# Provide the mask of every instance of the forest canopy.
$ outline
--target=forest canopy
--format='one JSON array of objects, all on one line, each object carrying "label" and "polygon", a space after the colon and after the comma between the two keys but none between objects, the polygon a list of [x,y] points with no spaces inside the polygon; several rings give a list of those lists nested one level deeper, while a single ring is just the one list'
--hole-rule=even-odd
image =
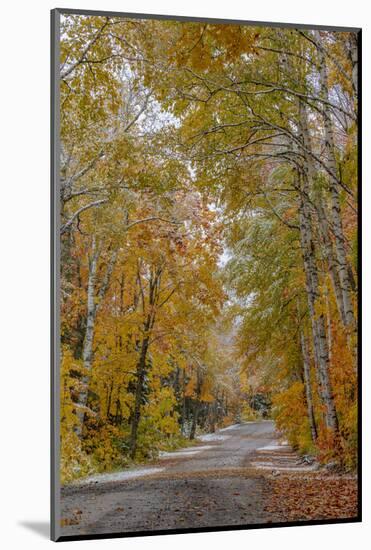
[{"label": "forest canopy", "polygon": [[200,22],[183,22],[122,17],[62,15],[60,38],[60,102],[61,380],[61,467],[63,483],[95,471],[104,471],[155,458],[159,451],[185,445],[198,434],[237,422],[270,417],[298,452],[314,454],[323,462],[335,461],[345,468],[354,468],[357,460],[357,118],[358,64],[357,33]]}]

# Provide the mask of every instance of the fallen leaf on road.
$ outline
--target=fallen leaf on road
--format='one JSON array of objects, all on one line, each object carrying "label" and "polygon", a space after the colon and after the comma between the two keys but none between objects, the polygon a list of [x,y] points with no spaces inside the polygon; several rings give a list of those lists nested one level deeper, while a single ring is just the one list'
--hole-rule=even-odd
[{"label": "fallen leaf on road", "polygon": [[265,511],[278,517],[279,521],[288,521],[322,519],[356,518],[357,514],[358,495],[356,479],[351,479],[339,476],[338,478],[330,477],[309,477],[281,475],[279,479],[269,479],[268,501]]}]

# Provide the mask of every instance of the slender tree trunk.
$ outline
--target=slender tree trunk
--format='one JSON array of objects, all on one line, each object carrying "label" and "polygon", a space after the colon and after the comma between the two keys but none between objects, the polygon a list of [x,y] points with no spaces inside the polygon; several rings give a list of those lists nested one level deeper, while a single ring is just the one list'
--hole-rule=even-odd
[{"label": "slender tree trunk", "polygon": [[185,371],[183,368],[182,373],[182,387],[181,394],[182,398],[181,419],[181,433],[184,437],[185,433],[186,412],[186,408],[185,387],[186,387],[185,380]]},{"label": "slender tree trunk", "polygon": [[326,216],[322,198],[318,193],[316,199],[316,204],[321,235],[324,248],[324,255],[328,265],[332,285],[340,318],[344,327],[347,327],[347,322],[343,297],[343,293],[341,288],[339,274],[337,268],[336,261],[330,236],[327,217]]},{"label": "slender tree trunk", "polygon": [[89,263],[88,285],[87,292],[87,315],[85,335],[84,339],[82,356],[83,362],[83,375],[80,380],[81,388],[77,402],[77,414],[79,423],[76,429],[78,435],[81,436],[85,416],[88,394],[91,366],[92,366],[93,350],[94,328],[97,309],[97,305],[95,301],[95,292],[97,269],[97,265],[100,252],[97,246],[95,236],[93,236],[92,243],[92,251]]},{"label": "slender tree trunk", "polygon": [[215,398],[215,400],[211,403],[210,418],[210,429],[211,433],[214,433],[216,431],[217,413],[217,398]]},{"label": "slender tree trunk", "polygon": [[[340,284],[340,280],[337,268],[337,264],[334,253],[326,211],[321,191],[316,191],[314,204],[318,219],[320,232],[324,248],[324,252],[325,258],[328,264],[332,284],[340,317],[344,327],[348,326],[345,314],[345,309],[342,289]],[[308,127],[306,107],[302,101],[299,101],[299,118],[302,137],[305,150],[304,155],[305,163],[304,170],[309,183],[308,187],[314,187],[315,170],[310,152],[312,147],[311,138]]]},{"label": "slender tree trunk", "polygon": [[304,381],[306,398],[307,408],[312,440],[314,444],[317,439],[318,435],[315,417],[314,413],[314,409],[311,384],[310,373],[310,359],[308,347],[308,344],[304,335],[301,331],[301,345],[303,361]]},{"label": "slender tree trunk", "polygon": [[116,400],[115,420],[115,425],[119,425],[121,422],[121,405],[120,396],[121,386],[119,386],[117,392],[118,396]]},{"label": "slender tree trunk", "polygon": [[[352,282],[349,276],[349,266],[347,258],[342,220],[341,215],[340,195],[337,180],[337,164],[335,154],[335,144],[333,128],[330,110],[327,104],[323,103],[322,109],[325,135],[325,147],[328,167],[331,173],[329,180],[329,186],[332,205],[332,222],[334,234],[339,277],[342,290],[346,325],[352,332],[356,327],[352,298]],[[328,82],[326,62],[326,57],[321,47],[318,48],[319,62],[319,70],[321,89],[321,98],[327,102],[329,101]],[[320,32],[316,31],[316,35],[317,41],[321,44]]]},{"label": "slender tree trunk", "polygon": [[75,432],[81,437],[87,408],[88,396],[93,357],[93,346],[96,316],[101,302],[107,291],[117,255],[117,250],[112,253],[101,285],[97,297],[96,292],[97,267],[100,254],[100,247],[97,245],[95,236],[92,237],[92,250],[89,262],[88,289],[87,290],[87,318],[82,357],[83,361],[83,375],[80,380],[81,388],[77,402],[77,414],[79,422]]},{"label": "slender tree trunk", "polygon": [[147,354],[150,343],[150,335],[155,323],[156,315],[156,308],[158,304],[162,272],[164,267],[160,265],[156,268],[152,270],[149,282],[148,310],[146,314],[145,299],[140,277],[140,273],[138,270],[138,284],[140,285],[142,300],[143,314],[146,315],[139,360],[137,366],[137,376],[135,398],[134,408],[131,427],[130,444],[130,455],[133,460],[135,457],[137,448],[138,430],[141,414],[141,408],[143,397],[144,383],[147,370]]},{"label": "slender tree trunk", "polygon": [[192,424],[189,439],[192,440],[195,438],[197,428],[197,424],[200,411],[200,404],[201,388],[202,382],[200,369],[201,368],[197,367],[196,375],[197,377],[196,394],[193,405],[193,413]]},{"label": "slender tree trunk", "polygon": [[134,409],[131,424],[130,447],[130,455],[132,459],[135,459],[137,449],[138,429],[140,420],[143,395],[144,384],[146,372],[146,362],[149,343],[149,337],[145,337],[143,341],[142,341],[140,357],[137,365],[136,374],[137,379],[136,386]]},{"label": "slender tree trunk", "polygon": [[358,91],[358,49],[357,38],[355,33],[349,33],[349,39],[348,43],[349,49],[349,58],[351,62],[352,66],[352,80],[353,90],[357,101]]},{"label": "slender tree trunk", "polygon": [[307,203],[308,190],[305,174],[303,180],[302,192],[299,211],[301,245],[302,249],[304,266],[306,277],[306,284],[308,303],[308,307],[312,325],[313,341],[318,372],[319,377],[321,397],[326,408],[326,424],[336,435],[338,431],[338,421],[329,374],[329,357],[324,315],[316,313],[316,304],[319,298],[319,281],[315,255],[315,248],[312,233],[312,224],[309,207]]},{"label": "slender tree trunk", "polygon": [[197,426],[198,417],[199,413],[200,405],[197,398],[194,400],[193,409],[193,413],[192,424],[190,432],[189,439],[192,440],[195,438]]},{"label": "slender tree trunk", "polygon": [[331,319],[330,298],[327,286],[326,288],[325,286],[324,294],[325,292],[326,310],[326,315],[327,333],[329,345],[329,360],[330,366],[332,363],[332,330]]},{"label": "slender tree trunk", "polygon": [[108,393],[107,399],[107,403],[106,416],[108,420],[109,418],[111,407],[112,396],[114,384],[113,378],[112,378]]}]

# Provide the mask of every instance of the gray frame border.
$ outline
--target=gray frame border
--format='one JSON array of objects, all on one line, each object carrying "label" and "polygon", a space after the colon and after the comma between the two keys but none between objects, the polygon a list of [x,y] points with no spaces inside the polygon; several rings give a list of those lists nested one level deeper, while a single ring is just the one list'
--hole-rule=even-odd
[{"label": "gray frame border", "polygon": [[[50,538],[54,541],[81,540],[146,536],[200,532],[210,532],[328,524],[353,523],[362,521],[362,340],[362,175],[362,27],[356,27],[302,24],[199,17],[173,15],[151,14],[67,8],[55,8],[50,11],[51,19],[51,67],[51,110],[50,114],[51,190],[50,216],[51,220],[50,247],[51,262],[50,283],[50,299],[51,313],[50,322],[51,354],[50,358],[51,378],[50,410],[51,414],[50,429],[51,456],[50,477],[51,482],[50,495]],[[331,520],[317,520],[262,524],[164,530],[160,531],[142,531],[88,535],[62,536],[60,528],[60,402],[60,219],[60,85],[59,81],[60,49],[60,17],[64,14],[93,16],[124,17],[136,19],[150,19],[174,21],[245,25],[278,28],[307,29],[358,33],[359,72],[358,76],[359,88],[358,131],[358,173],[359,207],[357,223],[359,231],[358,244],[359,248],[358,261],[358,377],[358,435],[359,439],[358,472],[358,514],[356,518],[350,518]]]},{"label": "gray frame border", "polygon": [[174,21],[193,22],[200,22],[220,24],[231,24],[270,27],[275,28],[311,29],[332,31],[349,32],[357,32],[362,31],[360,27],[335,26],[325,25],[317,25],[293,23],[272,22],[231,19],[200,17],[173,15],[153,14],[96,10],[70,8],[55,8],[53,11],[57,12],[62,15],[64,14],[93,16],[122,17],[126,17],[136,19],[150,19]]},{"label": "gray frame border", "polygon": [[59,83],[60,49],[60,10],[51,10],[51,17],[51,145],[51,206],[50,210],[51,218],[50,252],[51,256],[51,431],[50,435],[51,445],[51,485],[50,500],[51,508],[50,535],[52,540],[57,541],[60,536],[60,410],[59,404],[60,400],[60,87]]}]

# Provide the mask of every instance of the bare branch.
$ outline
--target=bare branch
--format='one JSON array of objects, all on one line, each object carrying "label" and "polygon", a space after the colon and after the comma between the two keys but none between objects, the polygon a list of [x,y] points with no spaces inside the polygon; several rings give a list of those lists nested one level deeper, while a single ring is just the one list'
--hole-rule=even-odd
[{"label": "bare branch", "polygon": [[75,62],[68,68],[64,71],[61,72],[60,77],[64,81],[74,70],[77,66],[84,62],[87,54],[98,40],[109,23],[109,18],[107,17],[104,23],[92,39],[87,45],[83,51],[79,59]]},{"label": "bare branch", "polygon": [[81,213],[89,209],[100,205],[108,202],[108,199],[99,199],[101,200],[94,201],[82,207],[74,213],[72,217],[63,225],[62,226],[60,232],[62,236],[70,227],[71,227],[75,220],[79,217]]}]

